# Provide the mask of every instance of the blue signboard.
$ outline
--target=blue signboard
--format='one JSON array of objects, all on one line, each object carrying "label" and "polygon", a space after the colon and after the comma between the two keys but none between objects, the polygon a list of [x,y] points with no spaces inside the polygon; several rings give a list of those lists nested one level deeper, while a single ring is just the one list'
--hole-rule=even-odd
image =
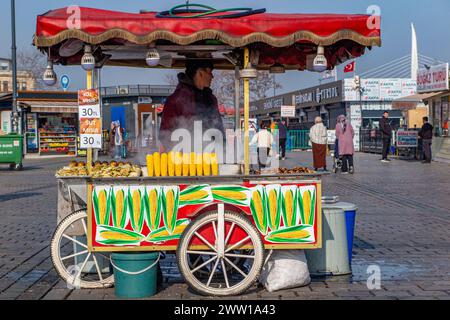
[{"label": "blue signboard", "polygon": [[67,75],[63,75],[61,78],[61,85],[64,90],[67,90],[69,86],[70,80],[68,76]]}]

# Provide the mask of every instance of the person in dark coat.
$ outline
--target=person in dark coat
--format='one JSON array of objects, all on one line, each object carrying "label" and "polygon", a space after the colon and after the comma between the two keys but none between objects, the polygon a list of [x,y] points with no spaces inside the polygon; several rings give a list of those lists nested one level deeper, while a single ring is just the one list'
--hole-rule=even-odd
[{"label": "person in dark coat", "polygon": [[279,137],[280,153],[280,158],[281,160],[285,160],[286,156],[286,150],[287,132],[287,128],[284,120],[281,120],[278,124]]},{"label": "person in dark coat", "polygon": [[384,162],[391,162],[388,158],[389,151],[391,146],[392,130],[389,119],[389,113],[388,111],[384,111],[383,116],[380,120],[379,124],[382,135],[382,140],[383,144],[382,151],[382,157],[381,161]]},{"label": "person in dark coat", "polygon": [[431,163],[432,157],[431,149],[433,132],[433,127],[428,121],[428,117],[423,117],[423,123],[424,123],[421,129],[418,134],[420,139],[422,140],[422,146],[424,154],[424,158],[426,158],[421,162],[424,163]]},{"label": "person in dark coat", "polygon": [[171,139],[172,133],[178,129],[186,129],[191,135],[191,151],[194,151],[194,143],[196,146],[203,137],[194,137],[194,121],[202,121],[202,126],[203,134],[210,129],[216,129],[221,132],[225,139],[225,132],[222,119],[220,114],[217,99],[210,88],[212,81],[214,77],[212,73],[213,65],[210,60],[189,60],[186,65],[186,72],[178,74],[179,83],[174,93],[168,97],[166,104],[165,104],[161,122],[159,138],[163,151],[170,151],[178,142]]}]

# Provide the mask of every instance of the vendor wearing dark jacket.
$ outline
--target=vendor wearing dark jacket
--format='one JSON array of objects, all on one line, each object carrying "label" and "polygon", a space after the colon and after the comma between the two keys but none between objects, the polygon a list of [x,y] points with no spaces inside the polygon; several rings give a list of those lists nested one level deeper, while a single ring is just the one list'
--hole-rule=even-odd
[{"label": "vendor wearing dark jacket", "polygon": [[171,136],[174,131],[178,129],[186,129],[190,132],[193,139],[192,142],[198,143],[203,137],[193,137],[195,121],[202,121],[202,125],[203,133],[209,129],[218,129],[224,136],[224,128],[221,116],[219,112],[218,103],[217,99],[210,88],[213,77],[212,71],[214,66],[210,60],[189,60],[186,65],[186,72],[178,74],[179,83],[175,91],[167,100],[163,112],[160,129],[160,141],[165,151],[171,150],[179,141],[171,141]]},{"label": "vendor wearing dark jacket", "polygon": [[423,123],[424,123],[420,131],[419,132],[419,136],[422,140],[423,151],[425,160],[421,162],[424,163],[431,163],[432,156],[431,152],[431,148],[433,132],[433,127],[428,121],[428,117],[424,117],[423,119]]},{"label": "vendor wearing dark jacket", "polygon": [[392,128],[389,121],[389,111],[384,111],[383,116],[380,120],[379,124],[382,135],[382,140],[383,144],[382,151],[382,162],[389,162],[388,155],[391,145],[392,132]]}]

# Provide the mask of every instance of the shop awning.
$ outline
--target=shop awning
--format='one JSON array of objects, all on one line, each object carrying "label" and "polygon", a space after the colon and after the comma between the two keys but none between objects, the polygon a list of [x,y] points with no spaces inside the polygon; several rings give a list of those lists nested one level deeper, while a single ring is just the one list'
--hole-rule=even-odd
[{"label": "shop awning", "polygon": [[33,101],[29,101],[23,100],[19,102],[22,107],[29,108],[29,111],[35,113],[71,113],[78,114],[78,102],[55,102]]},{"label": "shop awning", "polygon": [[441,94],[445,92],[431,92],[433,93],[429,93],[417,94],[408,96],[393,100],[395,101],[393,102],[421,102],[424,100],[426,100],[435,96],[441,95]]},{"label": "shop awning", "polygon": [[[381,33],[378,23],[367,23],[379,17],[364,15],[327,14],[274,14],[266,13],[231,19],[205,18],[175,19],[155,17],[157,12],[129,13],[80,7],[79,12],[80,20],[73,21],[73,11],[63,8],[50,11],[38,17],[34,44],[51,56],[54,62],[62,64],[79,64],[83,53],[83,43],[94,45],[99,59],[104,58],[107,65],[117,65],[145,67],[145,56],[150,46],[154,45],[163,55],[174,60],[167,66],[172,67],[182,66],[188,56],[204,50],[203,54],[217,60],[218,67],[229,68],[234,65],[222,54],[238,48],[250,46],[259,52],[259,60],[256,66],[260,69],[265,69],[276,63],[281,63],[288,69],[306,70],[308,56],[316,54],[318,45],[325,47],[325,55],[328,59],[329,69],[349,59],[361,56],[367,47],[381,46]],[[179,46],[196,46],[187,51],[180,53]],[[217,44],[213,54],[202,46],[209,46]]]}]

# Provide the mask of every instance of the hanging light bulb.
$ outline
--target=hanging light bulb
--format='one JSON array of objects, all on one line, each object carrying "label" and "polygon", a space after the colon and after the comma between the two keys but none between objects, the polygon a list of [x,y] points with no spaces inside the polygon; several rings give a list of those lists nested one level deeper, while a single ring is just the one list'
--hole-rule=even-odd
[{"label": "hanging light bulb", "polygon": [[44,73],[43,78],[44,83],[48,86],[52,86],[56,84],[58,78],[53,68],[53,63],[49,58],[48,63],[46,69]]},{"label": "hanging light bulb", "polygon": [[153,48],[148,51],[146,58],[146,62],[148,66],[153,67],[157,67],[160,62],[160,55],[158,51],[158,50]]},{"label": "hanging light bulb", "polygon": [[94,69],[95,67],[95,58],[92,53],[92,49],[90,45],[86,45],[84,49],[84,53],[85,52],[81,60],[81,64],[82,68],[86,71],[90,71]]},{"label": "hanging light bulb", "polygon": [[278,63],[276,63],[270,67],[269,72],[272,74],[280,74],[285,73],[285,69],[284,65],[281,64],[277,62]]},{"label": "hanging light bulb", "polygon": [[319,46],[318,48],[317,55],[314,60],[313,63],[313,67],[314,71],[321,72],[325,71],[327,69],[328,65],[327,60],[324,54],[324,48],[323,46]]}]

